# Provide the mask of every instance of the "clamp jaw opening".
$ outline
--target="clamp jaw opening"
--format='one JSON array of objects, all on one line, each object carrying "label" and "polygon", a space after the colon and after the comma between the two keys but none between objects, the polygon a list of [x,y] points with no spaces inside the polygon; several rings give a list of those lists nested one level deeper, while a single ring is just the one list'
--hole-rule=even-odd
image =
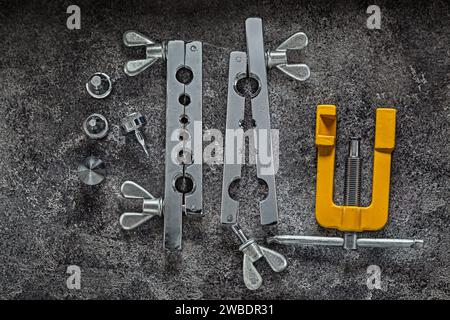
[{"label": "clamp jaw opening", "polygon": [[376,121],[372,193],[372,201],[369,207],[361,207],[357,205],[349,205],[339,206],[334,203],[334,180],[336,133],[336,107],[332,105],[319,105],[317,109],[316,126],[317,166],[316,205],[316,218],[319,224],[324,227],[337,229],[341,231],[374,231],[382,229],[387,222],[388,216],[391,163],[391,155],[394,149],[395,143],[396,109],[378,108],[376,112]]}]

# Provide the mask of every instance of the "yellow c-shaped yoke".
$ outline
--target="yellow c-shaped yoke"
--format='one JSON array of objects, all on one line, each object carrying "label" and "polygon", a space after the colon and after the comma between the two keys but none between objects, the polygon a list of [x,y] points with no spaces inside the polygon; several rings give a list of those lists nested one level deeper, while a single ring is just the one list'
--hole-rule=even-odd
[{"label": "yellow c-shaped yoke", "polygon": [[318,105],[316,119],[316,131],[317,161],[316,214],[317,221],[322,227],[337,229],[341,231],[352,231],[359,232],[367,230],[373,231],[382,229],[386,223],[388,218],[391,155],[395,144],[396,109],[378,108],[376,112],[376,123],[374,153],[372,197],[372,204],[368,207],[344,206],[337,206],[334,202],[334,191],[333,193],[336,135],[336,105]]}]

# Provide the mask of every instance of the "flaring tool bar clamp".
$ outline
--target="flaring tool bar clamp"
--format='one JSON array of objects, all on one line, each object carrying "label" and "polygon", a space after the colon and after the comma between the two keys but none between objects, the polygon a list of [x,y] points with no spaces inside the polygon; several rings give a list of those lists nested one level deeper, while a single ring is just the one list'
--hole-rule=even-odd
[{"label": "flaring tool bar clamp", "polygon": [[177,40],[160,43],[156,43],[136,31],[129,31],[124,33],[124,44],[128,47],[146,46],[146,58],[127,62],[124,69],[125,73],[130,76],[135,76],[154,64],[159,59],[165,59],[167,68],[166,140],[165,169],[165,184],[164,201],[155,198],[144,189],[135,183],[128,181],[123,184],[121,190],[124,198],[138,198],[143,199],[143,213],[123,213],[120,219],[121,226],[125,229],[133,229],[156,215],[164,217],[164,247],[172,250],[181,249],[182,237],[182,214],[192,216],[203,216],[202,203],[202,43],[197,41],[187,42]]},{"label": "flaring tool bar clamp", "polygon": [[[304,48],[308,41],[305,33],[296,33],[283,42],[276,50],[264,50],[263,27],[261,18],[247,18],[246,25],[247,53],[235,51],[230,54],[228,93],[227,108],[225,160],[223,177],[221,221],[224,224],[236,224],[239,203],[231,198],[229,194],[229,188],[232,182],[241,178],[241,159],[244,137],[237,132],[242,130],[242,124],[244,117],[245,97],[239,93],[236,86],[240,79],[248,77],[255,79],[258,83],[258,88],[251,98],[252,116],[255,124],[253,129],[256,152],[256,159],[257,177],[265,181],[268,187],[268,195],[260,204],[260,217],[262,225],[270,225],[278,222],[278,212],[275,181],[275,168],[271,130],[267,78],[267,69],[275,67],[296,80],[304,81],[311,75],[308,66],[304,64],[288,64],[287,59],[287,50],[298,50]],[[235,144],[235,134],[238,138]]]},{"label": "flaring tool bar clamp", "polygon": [[296,33],[283,42],[276,50],[264,50],[263,27],[261,18],[248,18],[245,23],[246,27],[247,53],[238,51],[231,52],[230,56],[227,110],[225,155],[222,190],[221,217],[221,223],[230,226],[242,243],[239,249],[244,253],[243,272],[244,281],[248,289],[254,290],[260,287],[262,279],[253,264],[263,256],[274,271],[279,272],[285,269],[287,265],[286,259],[280,254],[257,244],[254,239],[248,239],[238,224],[239,202],[231,198],[229,192],[230,185],[241,178],[241,164],[243,159],[244,135],[242,126],[244,119],[245,96],[238,91],[237,85],[238,81],[244,78],[252,78],[258,82],[258,88],[251,97],[251,101],[253,124],[253,136],[257,177],[265,181],[268,187],[268,194],[260,203],[260,220],[262,225],[270,225],[278,223],[278,211],[275,180],[275,167],[272,141],[267,80],[267,70],[275,67],[296,80],[303,81],[309,78],[310,70],[306,64],[289,64],[287,60],[287,50],[299,50],[307,46],[307,36],[303,33]]},{"label": "flaring tool bar clamp", "polygon": [[372,199],[370,206],[366,207],[360,207],[360,186],[361,176],[360,139],[352,138],[349,145],[349,153],[347,158],[344,200],[345,206],[338,206],[333,202],[334,194],[333,190],[334,180],[335,150],[336,140],[336,107],[332,105],[319,105],[317,109],[316,122],[317,172],[316,204],[315,208],[317,221],[322,227],[336,229],[345,232],[344,237],[324,237],[279,235],[268,239],[269,243],[309,245],[338,246],[353,250],[360,247],[395,248],[404,248],[417,247],[423,244],[423,240],[405,239],[357,238],[357,232],[382,230],[388,219],[391,161],[391,157],[395,144],[396,110],[387,108],[377,108],[376,113],[376,123],[373,168]]}]

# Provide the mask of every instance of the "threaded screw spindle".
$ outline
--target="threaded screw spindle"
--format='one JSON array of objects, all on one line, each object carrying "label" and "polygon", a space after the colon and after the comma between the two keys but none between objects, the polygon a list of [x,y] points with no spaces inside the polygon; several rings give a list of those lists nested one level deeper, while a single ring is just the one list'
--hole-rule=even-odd
[{"label": "threaded screw spindle", "polygon": [[349,145],[349,153],[346,164],[345,173],[345,185],[344,202],[346,206],[360,206],[360,194],[361,178],[362,160],[359,155],[360,155],[360,142],[359,138],[351,138]]}]

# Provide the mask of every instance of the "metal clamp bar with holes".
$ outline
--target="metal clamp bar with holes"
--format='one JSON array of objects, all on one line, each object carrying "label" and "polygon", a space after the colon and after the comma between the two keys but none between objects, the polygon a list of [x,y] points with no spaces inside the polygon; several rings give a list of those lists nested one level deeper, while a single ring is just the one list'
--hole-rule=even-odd
[{"label": "metal clamp bar with holes", "polygon": [[387,222],[388,217],[391,158],[395,143],[396,109],[378,108],[376,112],[376,120],[372,196],[372,203],[367,207],[360,207],[360,187],[362,162],[360,156],[360,140],[353,137],[350,141],[346,169],[344,206],[337,206],[333,200],[334,169],[336,136],[336,107],[332,105],[319,105],[317,109],[316,124],[317,170],[316,209],[316,218],[319,224],[326,228],[333,228],[345,232],[344,237],[296,236],[286,235],[280,235],[269,238],[268,243],[307,245],[336,246],[352,250],[362,247],[393,248],[413,248],[423,245],[423,240],[405,239],[357,238],[357,232],[381,230]]},{"label": "metal clamp bar with holes", "polygon": [[125,73],[130,76],[136,76],[160,59],[166,60],[167,70],[166,140],[165,169],[165,182],[164,201],[160,198],[155,198],[146,190],[134,182],[128,180],[122,184],[121,191],[125,198],[144,200],[142,213],[128,212],[123,213],[120,218],[121,227],[127,230],[133,229],[155,216],[160,216],[164,218],[164,247],[172,250],[181,249],[182,239],[182,214],[193,216],[202,216],[202,70],[202,43],[197,41],[187,43],[183,41],[175,40],[162,43],[156,43],[136,31],[129,31],[124,33],[124,43],[127,47],[146,46],[146,58],[127,62],[124,69]]},{"label": "metal clamp bar with holes", "polygon": [[[237,51],[230,54],[226,127],[225,150],[225,159],[223,175],[221,213],[221,223],[230,226],[242,243],[239,249],[244,253],[243,275],[246,286],[252,290],[259,288],[263,280],[252,263],[264,257],[275,272],[279,272],[285,269],[287,265],[286,259],[280,254],[257,244],[254,239],[248,239],[239,225],[238,220],[239,203],[230,197],[229,188],[232,183],[241,178],[242,149],[244,148],[243,130],[241,126],[244,116],[245,97],[238,92],[236,87],[239,80],[246,77],[254,78],[258,83],[258,88],[251,98],[252,116],[254,124],[253,133],[254,134],[257,177],[265,181],[268,187],[268,193],[266,198],[260,202],[260,220],[262,225],[271,225],[279,222],[275,178],[275,167],[271,131],[269,101],[267,81],[267,69],[275,67],[295,80],[304,81],[309,77],[310,72],[308,66],[301,64],[288,64],[287,59],[287,49],[298,50],[304,48],[307,44],[307,36],[303,33],[296,33],[283,42],[276,50],[264,50],[263,27],[261,18],[248,18],[245,23],[246,29],[247,53]],[[262,161],[262,149],[267,154],[263,155],[270,160]]]}]

